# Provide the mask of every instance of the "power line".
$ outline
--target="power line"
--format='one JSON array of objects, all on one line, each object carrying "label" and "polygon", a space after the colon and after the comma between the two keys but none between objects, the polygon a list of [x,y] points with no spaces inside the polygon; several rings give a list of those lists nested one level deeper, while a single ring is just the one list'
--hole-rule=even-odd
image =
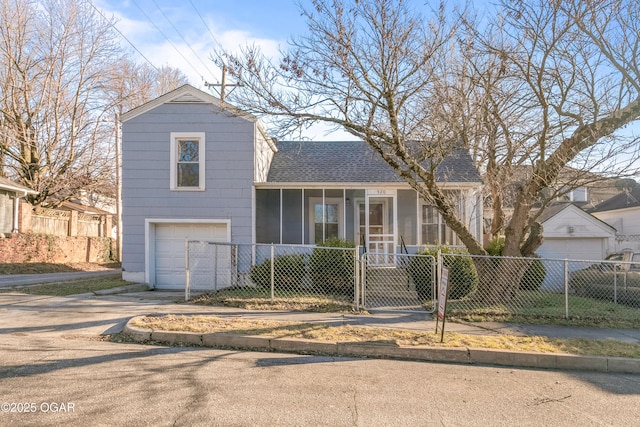
[{"label": "power line", "polygon": [[184,60],[196,73],[200,75],[200,76],[204,81],[204,77],[202,75],[188,59],[184,55],[171,41],[164,33],[147,14],[138,4],[135,0],[131,0],[141,12],[147,19],[156,29],[169,43],[173,48]]},{"label": "power line", "polygon": [[[237,84],[226,84],[226,66],[223,65],[222,70],[222,83],[209,83],[205,81],[205,86],[208,87],[213,88],[217,91],[222,101],[225,101],[226,91],[226,87],[231,87],[231,92],[234,88],[243,86],[241,83]],[[189,1],[192,7],[209,33],[212,39],[217,45],[220,49],[225,50],[222,46],[218,41],[214,35],[212,31],[204,19],[202,15],[195,5],[192,0]],[[218,90],[217,88],[221,88]]]},{"label": "power line", "polygon": [[189,0],[190,3],[194,10],[200,18],[200,19],[212,38],[215,43],[222,49],[223,49],[222,45],[220,44],[216,38],[206,22],[201,14],[194,4],[192,0]]},{"label": "power line", "polygon": [[[158,72],[160,71],[134,44],[114,25],[113,23],[111,28],[114,28],[117,33],[126,41],[127,41],[132,48],[150,65]],[[91,0],[89,0],[89,4],[108,22],[111,22],[93,3]]]},{"label": "power line", "polygon": [[171,26],[184,42],[194,55],[199,61],[203,66],[207,72],[213,76],[213,74],[206,64],[202,60],[199,55],[192,47],[169,18],[164,12],[158,5],[155,0],[152,0],[153,3],[160,12]]}]

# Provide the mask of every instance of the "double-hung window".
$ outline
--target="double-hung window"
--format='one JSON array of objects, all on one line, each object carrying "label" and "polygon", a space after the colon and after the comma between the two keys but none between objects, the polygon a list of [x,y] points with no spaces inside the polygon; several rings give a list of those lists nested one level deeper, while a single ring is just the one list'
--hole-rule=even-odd
[{"label": "double-hung window", "polygon": [[330,238],[341,238],[343,235],[343,212],[342,199],[336,198],[325,198],[323,204],[323,198],[312,197],[310,201],[310,241],[315,244],[320,243]]},{"label": "double-hung window", "polygon": [[[447,226],[441,215],[435,206],[427,204],[421,204],[421,243],[424,245],[460,245],[460,241],[456,234]],[[447,196],[450,198],[456,208],[458,214],[464,221],[464,200],[460,191],[446,191]]]},{"label": "double-hung window", "polygon": [[171,133],[171,171],[170,176],[171,184],[170,186],[171,190],[186,191],[203,191],[205,188],[205,132],[185,132],[183,133]]}]

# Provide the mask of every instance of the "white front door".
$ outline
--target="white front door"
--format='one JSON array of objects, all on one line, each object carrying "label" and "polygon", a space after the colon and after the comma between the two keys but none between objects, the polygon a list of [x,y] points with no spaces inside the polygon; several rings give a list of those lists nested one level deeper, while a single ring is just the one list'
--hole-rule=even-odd
[{"label": "white front door", "polygon": [[359,235],[357,240],[364,245],[369,258],[369,262],[376,265],[393,265],[393,257],[388,254],[395,254],[395,243],[396,239],[395,226],[395,195],[390,195],[378,194],[372,195],[368,193],[365,200],[357,203],[357,211],[356,215]]}]

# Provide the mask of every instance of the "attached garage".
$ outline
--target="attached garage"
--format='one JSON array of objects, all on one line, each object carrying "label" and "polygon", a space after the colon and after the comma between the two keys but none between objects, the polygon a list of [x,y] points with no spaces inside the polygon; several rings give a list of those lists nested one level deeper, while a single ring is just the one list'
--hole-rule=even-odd
[{"label": "attached garage", "polygon": [[[203,242],[231,242],[230,225],[229,220],[213,221],[184,221],[180,222],[155,220],[148,220],[147,228],[148,232],[148,268],[149,276],[147,281],[157,289],[170,290],[182,290],[185,286],[185,259],[186,241],[195,240]],[[215,247],[211,245],[205,245],[203,250],[191,255],[190,263],[198,263],[200,275],[195,282],[192,280],[193,289],[208,289],[217,279],[226,280],[214,276],[216,259],[227,258],[229,254],[219,253],[214,253]]]}]

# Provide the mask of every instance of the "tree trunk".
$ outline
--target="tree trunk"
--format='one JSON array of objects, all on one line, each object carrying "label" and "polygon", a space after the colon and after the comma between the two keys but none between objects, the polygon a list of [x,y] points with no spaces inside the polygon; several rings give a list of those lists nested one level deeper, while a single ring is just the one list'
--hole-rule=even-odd
[{"label": "tree trunk", "polygon": [[509,304],[514,298],[522,280],[527,270],[531,263],[531,259],[524,259],[504,257],[474,257],[473,261],[478,274],[478,288],[473,298],[474,301],[485,305],[498,305]]}]

